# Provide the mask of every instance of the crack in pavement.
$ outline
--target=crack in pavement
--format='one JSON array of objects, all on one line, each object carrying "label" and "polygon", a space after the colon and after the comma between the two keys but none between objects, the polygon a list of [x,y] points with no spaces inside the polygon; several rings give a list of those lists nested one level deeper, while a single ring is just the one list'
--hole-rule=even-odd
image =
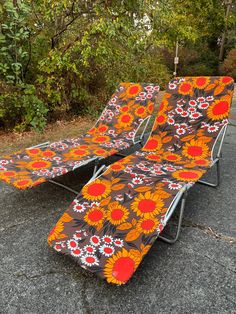
[{"label": "crack in pavement", "polygon": [[180,242],[185,246],[193,253],[197,255],[199,255],[208,259],[218,265],[228,270],[229,271],[234,273],[235,275],[236,273],[236,269],[229,267],[224,264],[221,263],[215,259],[205,254],[203,254],[198,251],[193,249],[193,247],[189,245],[185,242],[181,240],[178,241]]},{"label": "crack in pavement", "polygon": [[[200,230],[202,230],[205,234],[217,239],[223,240],[231,243],[232,244],[236,244],[236,238],[234,237],[224,235],[220,233],[219,233],[209,226],[203,225],[205,224],[194,223],[193,221],[185,219],[183,219],[182,224],[181,226],[184,228],[194,228]],[[173,219],[174,225],[177,226],[176,221],[177,223],[177,219]]]}]

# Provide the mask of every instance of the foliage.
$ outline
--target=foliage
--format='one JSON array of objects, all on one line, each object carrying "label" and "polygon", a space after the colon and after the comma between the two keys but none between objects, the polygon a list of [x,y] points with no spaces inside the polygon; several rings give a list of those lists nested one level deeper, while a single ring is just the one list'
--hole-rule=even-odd
[{"label": "foliage", "polygon": [[222,74],[224,75],[228,75],[234,78],[235,81],[236,79],[236,48],[230,50],[225,59],[222,65],[221,64],[221,69],[220,69]]},{"label": "foliage", "polygon": [[223,29],[227,30],[227,49],[232,48],[235,34],[235,5],[229,18],[225,20],[225,5],[222,5],[222,0],[200,0],[196,2],[189,0],[178,1],[174,0],[130,0],[126,1],[108,0],[83,1],[67,0],[42,0],[0,0],[0,18],[1,22],[0,37],[0,124],[6,128],[14,128],[20,131],[29,128],[41,130],[45,125],[46,121],[60,117],[77,114],[97,115],[118,83],[122,81],[143,81],[158,82],[163,86],[171,77],[175,41],[178,39],[180,46],[180,74],[218,74],[218,42]]}]

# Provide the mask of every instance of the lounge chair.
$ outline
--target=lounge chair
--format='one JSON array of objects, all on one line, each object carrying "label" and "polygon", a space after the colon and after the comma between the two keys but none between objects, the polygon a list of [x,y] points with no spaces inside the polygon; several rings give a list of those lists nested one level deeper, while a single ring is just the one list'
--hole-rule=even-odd
[{"label": "lounge chair", "polygon": [[[0,158],[0,179],[13,186],[19,189],[26,189],[48,181],[66,188],[75,193],[77,192],[52,179],[76,169],[89,163],[94,162],[95,167],[94,172],[96,172],[97,162],[141,142],[145,131],[154,108],[155,98],[159,90],[159,86],[152,84],[121,83],[101,115],[94,127],[89,130],[87,134],[79,138],[63,140],[58,142],[50,143],[44,143],[15,153],[11,155]],[[142,123],[144,127],[143,131],[139,137],[135,136]]]},{"label": "lounge chair", "polygon": [[[198,182],[214,185],[205,181],[199,181],[202,177],[211,167],[219,165],[221,148],[228,122],[228,118],[233,91],[233,80],[229,77],[188,77],[174,79],[169,83],[158,113],[152,135],[142,149],[113,164],[102,174],[85,185],[70,207],[59,220],[48,236],[49,245],[59,252],[73,257],[82,267],[115,284],[123,284],[128,281],[161,232],[172,215],[178,203],[181,202],[181,207],[177,231],[175,238],[160,237],[165,241],[171,243],[175,242],[178,238],[188,189]],[[219,142],[218,153],[214,155],[217,142]]]}]

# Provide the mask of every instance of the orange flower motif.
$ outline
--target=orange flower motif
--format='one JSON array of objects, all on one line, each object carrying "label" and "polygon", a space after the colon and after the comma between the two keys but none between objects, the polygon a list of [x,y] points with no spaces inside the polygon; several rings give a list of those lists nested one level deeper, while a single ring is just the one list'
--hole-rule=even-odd
[{"label": "orange flower motif", "polygon": [[118,124],[122,127],[127,127],[131,125],[133,121],[133,119],[134,119],[132,115],[128,113],[123,113],[125,114],[121,114],[118,118]]},{"label": "orange flower motif", "polygon": [[227,97],[223,97],[219,100],[214,101],[207,110],[207,116],[211,119],[215,121],[216,120],[221,120],[228,117],[230,109],[230,102],[229,97],[225,96]]},{"label": "orange flower motif", "polygon": [[176,162],[181,160],[181,156],[175,153],[169,152],[165,152],[164,155],[164,159],[169,161],[172,162]]},{"label": "orange flower motif", "polygon": [[10,179],[13,178],[17,176],[17,173],[14,171],[6,170],[8,171],[1,171],[0,174],[0,179],[1,179],[8,183],[12,180]]},{"label": "orange flower motif", "polygon": [[152,151],[159,150],[162,146],[161,137],[159,135],[155,135],[150,138],[149,139],[145,145],[143,149],[145,151]]},{"label": "orange flower motif", "polygon": [[220,80],[220,84],[223,84],[228,85],[229,83],[233,83],[234,82],[232,78],[227,76],[223,76],[225,77],[221,77]]},{"label": "orange flower motif", "polygon": [[187,95],[192,95],[193,93],[193,84],[192,86],[191,82],[185,81],[183,82],[179,85],[178,93],[179,92],[180,94]]},{"label": "orange flower motif", "polygon": [[167,115],[163,113],[159,112],[157,118],[156,117],[156,122],[158,125],[162,125],[166,123],[167,119]]},{"label": "orange flower motif", "polygon": [[88,211],[87,211],[85,216],[84,217],[84,221],[85,221],[90,225],[96,227],[100,226],[103,222],[106,217],[105,211],[102,208],[98,207],[93,207]]},{"label": "orange flower motif", "polygon": [[21,189],[23,190],[28,188],[32,186],[33,186],[33,181],[29,178],[25,177],[27,178],[24,178],[18,179],[13,182],[13,184],[16,188]]},{"label": "orange flower motif", "polygon": [[129,84],[131,85],[127,88],[126,92],[128,96],[128,97],[132,98],[137,96],[142,90],[142,86],[139,84]]},{"label": "orange flower motif", "polygon": [[192,159],[202,159],[206,158],[209,154],[209,149],[207,145],[204,142],[200,140],[191,140],[190,143],[186,143],[183,147],[183,151],[182,152],[185,157]]},{"label": "orange flower motif", "polygon": [[145,234],[149,234],[155,231],[159,224],[159,220],[155,218],[144,218],[140,220],[139,221],[137,225],[137,230]]},{"label": "orange flower motif", "polygon": [[93,142],[98,143],[103,143],[108,142],[110,141],[110,137],[105,135],[97,135],[99,136],[95,136],[92,140]]},{"label": "orange flower motif", "polygon": [[148,155],[145,157],[146,159],[158,162],[161,162],[162,159],[161,154],[152,154]]},{"label": "orange flower motif", "polygon": [[84,186],[81,192],[86,199],[94,201],[97,200],[99,200],[106,197],[110,194],[111,190],[111,183],[109,182],[110,181],[97,179]]},{"label": "orange flower motif", "polygon": [[104,133],[108,130],[108,126],[106,125],[101,125],[97,128],[98,132],[103,133]]},{"label": "orange flower motif", "polygon": [[123,170],[124,169],[124,165],[119,162],[117,162],[111,165],[110,166],[111,169],[116,172],[119,171]]},{"label": "orange flower motif", "polygon": [[39,157],[41,154],[41,149],[37,148],[28,148],[30,149],[26,149],[26,153],[32,157]]},{"label": "orange flower motif", "polygon": [[190,170],[182,169],[184,170],[180,170],[176,171],[172,174],[174,178],[180,181],[193,182],[195,182],[199,180],[202,175],[203,175],[204,171],[194,170]]},{"label": "orange flower motif", "polygon": [[73,219],[69,214],[66,213],[65,212],[56,224],[55,227],[51,230],[48,236],[48,242],[50,246],[52,241],[61,239],[66,237],[66,235],[64,234],[62,234],[62,232],[64,229],[64,223],[69,222]]},{"label": "orange flower motif", "polygon": [[151,114],[153,113],[154,107],[154,103],[153,102],[149,102],[149,103],[147,107],[148,112]]},{"label": "orange flower motif", "polygon": [[26,168],[37,171],[38,170],[46,169],[51,167],[51,162],[50,162],[46,160],[41,159],[37,159],[37,160],[32,161],[26,164]]},{"label": "orange flower motif", "polygon": [[140,107],[136,108],[135,113],[135,115],[141,118],[145,118],[147,114],[147,109],[143,106],[138,106]]},{"label": "orange flower motif", "polygon": [[41,156],[47,158],[51,158],[55,156],[56,154],[56,153],[50,150],[44,150],[46,151],[42,151]]},{"label": "orange flower motif", "polygon": [[127,219],[129,215],[129,213],[127,209],[123,206],[121,205],[117,202],[111,202],[113,203],[109,204],[107,214],[107,219],[114,225],[120,225],[120,224],[125,222]]},{"label": "orange flower motif", "polygon": [[197,89],[202,89],[206,88],[207,84],[208,86],[210,82],[210,79],[207,77],[196,77],[198,78],[194,78],[194,87],[199,88]]},{"label": "orange flower motif", "polygon": [[139,264],[141,261],[141,255],[130,252],[125,249],[121,250],[123,251],[120,251],[108,259],[105,265],[104,271],[104,275],[108,283],[121,284],[125,284],[131,277],[137,268]]},{"label": "orange flower motif", "polygon": [[135,212],[137,216],[142,216],[140,217],[148,218],[153,217],[161,213],[161,211],[164,205],[163,201],[160,198],[158,194],[152,193],[148,191],[144,194],[140,194],[136,197],[131,205],[131,209]]}]

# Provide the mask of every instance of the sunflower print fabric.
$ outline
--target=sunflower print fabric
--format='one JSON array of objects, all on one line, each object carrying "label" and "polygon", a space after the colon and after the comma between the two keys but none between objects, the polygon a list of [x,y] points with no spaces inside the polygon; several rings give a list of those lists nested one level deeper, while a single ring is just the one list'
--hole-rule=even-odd
[{"label": "sunflower print fabric", "polygon": [[120,285],[126,283],[131,277],[157,237],[164,227],[165,216],[174,198],[181,189],[187,184],[191,186],[202,177],[209,167],[212,161],[211,156],[213,145],[222,127],[227,124],[233,90],[233,80],[228,77],[188,77],[175,79],[169,83],[158,113],[152,134],[143,149],[111,165],[105,173],[85,186],[69,208],[51,231],[48,237],[48,243],[58,252],[71,256],[84,268],[107,280],[107,282]]},{"label": "sunflower print fabric", "polygon": [[159,86],[152,84],[121,83],[109,102],[95,126],[83,137],[55,142],[44,148],[32,148],[21,151],[9,156],[6,156],[0,159],[0,179],[20,189],[26,189],[44,182],[47,180],[60,176],[87,162],[92,158],[101,157],[105,158],[114,154],[117,152],[130,147],[134,144],[134,139],[135,133],[143,120],[153,112],[155,99],[159,90]]}]

